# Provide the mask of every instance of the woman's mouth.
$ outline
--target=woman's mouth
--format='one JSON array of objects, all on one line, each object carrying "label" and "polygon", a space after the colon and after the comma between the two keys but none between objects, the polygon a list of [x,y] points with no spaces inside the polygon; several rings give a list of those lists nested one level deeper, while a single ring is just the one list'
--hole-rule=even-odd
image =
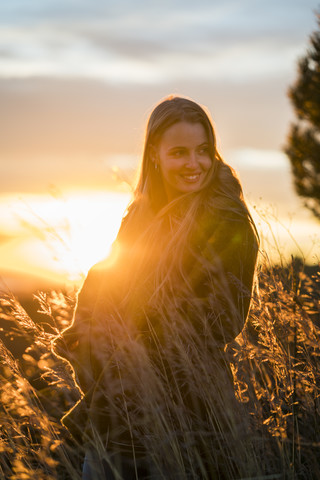
[{"label": "woman's mouth", "polygon": [[201,174],[199,172],[198,174],[188,175],[181,175],[184,181],[185,181],[189,183],[196,183],[199,179]]}]

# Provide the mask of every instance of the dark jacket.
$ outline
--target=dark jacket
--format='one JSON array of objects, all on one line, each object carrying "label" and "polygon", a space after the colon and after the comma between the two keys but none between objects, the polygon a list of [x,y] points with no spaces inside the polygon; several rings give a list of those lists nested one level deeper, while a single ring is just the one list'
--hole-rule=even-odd
[{"label": "dark jacket", "polygon": [[55,343],[55,351],[70,362],[74,370],[76,381],[83,393],[83,397],[63,419],[64,423],[79,441],[84,441],[95,431],[111,446],[130,451],[135,439],[135,432],[130,430],[128,415],[140,416],[136,409],[139,402],[139,383],[144,381],[139,376],[139,368],[131,369],[134,362],[144,372],[166,362],[166,352],[172,352],[172,337],[180,329],[187,349],[190,344],[190,335],[196,334],[198,340],[205,342],[209,334],[213,357],[219,352],[241,332],[247,316],[250,302],[258,246],[255,232],[248,218],[239,214],[221,212],[214,215],[205,213],[199,217],[190,234],[189,241],[182,256],[182,262],[170,271],[170,280],[164,281],[158,294],[153,291],[154,279],[151,271],[143,293],[138,289],[130,304],[136,307],[130,310],[122,298],[121,287],[123,276],[130,275],[130,241],[114,265],[104,262],[91,269],[79,294],[73,323]]}]

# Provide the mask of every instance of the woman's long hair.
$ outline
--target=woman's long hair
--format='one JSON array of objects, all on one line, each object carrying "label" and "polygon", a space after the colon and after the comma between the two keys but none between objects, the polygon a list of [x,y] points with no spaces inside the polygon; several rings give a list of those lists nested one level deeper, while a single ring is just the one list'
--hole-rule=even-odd
[{"label": "woman's long hair", "polygon": [[[243,197],[241,185],[233,169],[224,162],[217,150],[215,133],[208,113],[199,105],[190,99],[178,96],[169,96],[158,104],[152,112],[147,124],[141,168],[139,177],[132,201],[122,222],[117,239],[120,245],[127,244],[130,248],[130,259],[134,272],[126,283],[126,288],[129,294],[132,287],[141,286],[148,277],[146,264],[152,265],[155,269],[152,274],[157,280],[151,288],[156,290],[160,288],[164,281],[170,277],[170,270],[175,267],[181,267],[186,244],[201,212],[205,211],[212,216],[223,213],[234,214],[248,220],[248,227],[255,231],[255,227]],[[161,174],[155,167],[151,153],[151,149],[158,146],[165,131],[173,125],[182,121],[193,123],[200,123],[204,128],[207,135],[212,164],[204,183],[198,191],[183,194],[172,201],[168,202]]]}]

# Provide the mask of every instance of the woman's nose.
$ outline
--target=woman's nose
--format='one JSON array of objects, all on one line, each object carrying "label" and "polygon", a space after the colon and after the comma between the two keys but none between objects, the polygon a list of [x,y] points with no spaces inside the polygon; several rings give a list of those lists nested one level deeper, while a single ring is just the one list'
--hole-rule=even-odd
[{"label": "woman's nose", "polygon": [[187,159],[186,165],[188,168],[192,168],[197,167],[198,163],[198,157],[196,152],[190,152]]}]

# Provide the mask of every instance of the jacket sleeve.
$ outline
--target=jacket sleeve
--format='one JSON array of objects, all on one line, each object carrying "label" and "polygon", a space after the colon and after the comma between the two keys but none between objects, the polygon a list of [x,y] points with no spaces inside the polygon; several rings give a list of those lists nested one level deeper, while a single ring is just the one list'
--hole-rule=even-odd
[{"label": "jacket sleeve", "polygon": [[95,265],[90,270],[78,295],[77,302],[71,326],[64,330],[59,337],[55,339],[53,346],[53,352],[69,362],[73,368],[75,380],[83,393],[89,398],[105,365],[106,361],[112,353],[113,349],[108,325],[112,323],[110,319],[118,313],[117,309],[123,276],[124,268],[127,256],[123,254],[124,260],[114,262],[117,257],[117,251],[119,244],[113,245],[113,254]]},{"label": "jacket sleeve", "polygon": [[241,331],[246,320],[250,304],[258,247],[258,242],[254,229],[248,219],[241,217],[232,217],[206,221],[207,225],[201,225],[202,237],[196,246],[196,250],[194,266],[191,270],[190,275],[192,285],[196,298],[200,299],[200,304],[205,310],[206,317],[211,319],[215,337],[219,343],[226,344],[232,341]]},{"label": "jacket sleeve", "polygon": [[98,302],[98,294],[102,279],[100,270],[93,267],[89,272],[81,290],[78,295],[77,304],[71,326],[64,330],[60,336],[55,339],[53,346],[54,353],[66,360],[71,364],[74,372],[76,382],[84,394],[87,394],[94,385],[95,377],[93,354],[94,342],[92,337],[94,333],[92,326],[95,307],[96,302]]}]

